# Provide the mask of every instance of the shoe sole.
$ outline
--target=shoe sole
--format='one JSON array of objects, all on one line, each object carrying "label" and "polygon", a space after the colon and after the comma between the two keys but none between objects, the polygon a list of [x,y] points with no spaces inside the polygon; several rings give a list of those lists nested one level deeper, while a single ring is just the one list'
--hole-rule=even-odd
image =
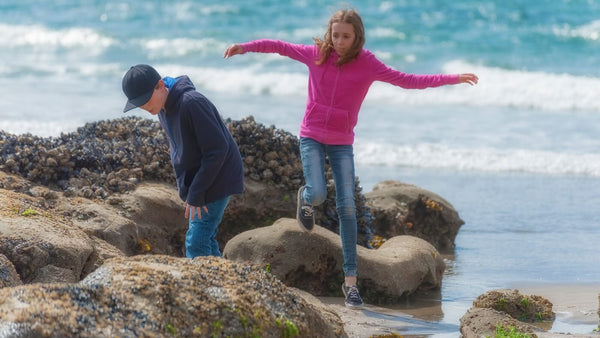
[{"label": "shoe sole", "polygon": [[[300,219],[299,210],[300,202],[302,198],[302,196],[301,195],[304,189],[298,189],[297,198],[297,214],[296,216],[297,222],[300,228],[305,231],[308,232],[312,231],[312,228],[308,229],[310,228],[305,227]],[[314,219],[313,218],[313,222],[314,224]],[[313,227],[314,229],[314,225],[313,224]]]},{"label": "shoe sole", "polygon": [[364,304],[358,305],[354,305],[346,303],[345,302],[345,306],[350,309],[358,310],[363,308]]}]

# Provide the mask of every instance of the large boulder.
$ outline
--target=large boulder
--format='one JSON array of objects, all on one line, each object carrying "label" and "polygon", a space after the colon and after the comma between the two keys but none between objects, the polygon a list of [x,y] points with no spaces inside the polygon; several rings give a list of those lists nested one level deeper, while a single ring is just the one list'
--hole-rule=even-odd
[{"label": "large boulder", "polygon": [[171,255],[180,257],[185,255],[184,245],[186,232],[188,228],[188,220],[184,217],[185,207],[179,196],[176,188],[172,184],[156,182],[142,182],[131,192],[115,196],[108,201],[115,211],[119,212],[135,224],[135,239],[133,252],[137,254],[146,253]]},{"label": "large boulder", "polygon": [[0,189],[0,252],[13,264],[21,279],[24,283],[59,281],[77,282],[84,276],[91,272],[98,257],[93,242],[87,234],[67,220],[42,208],[36,206],[35,198],[9,191]]},{"label": "large boulder", "polygon": [[385,239],[401,235],[410,235],[424,239],[444,253],[454,249],[454,241],[460,228],[464,223],[452,205],[439,195],[413,185],[395,181],[384,181],[375,185],[372,191],[365,194],[366,204],[371,210],[374,219],[371,224],[374,235],[379,236]]},{"label": "large boulder", "polygon": [[37,285],[29,285],[0,289],[0,336],[42,337],[94,337],[223,336],[239,336],[290,337],[295,336],[346,337],[340,318],[329,311],[325,317],[320,314],[320,310],[310,304],[263,269],[212,257],[191,259],[157,255],[142,255],[131,257],[110,259],[101,267],[76,284],[61,283]]},{"label": "large boulder", "polygon": [[[251,262],[269,270],[287,285],[299,288],[315,295],[326,296],[341,296],[341,284],[344,279],[342,267],[343,259],[340,239],[338,235],[318,225],[310,232],[301,231],[295,219],[280,219],[271,226],[251,230],[240,234],[230,240],[225,247],[224,256],[229,259],[240,262]],[[405,296],[421,289],[434,289],[440,287],[445,265],[437,250],[424,240],[410,236],[399,236],[389,240],[377,250],[357,246],[358,260],[358,282],[361,293],[366,302],[381,304],[386,303],[396,303]]]},{"label": "large boulder", "polygon": [[[84,205],[92,202],[86,199],[67,199],[45,187],[31,184],[18,177],[0,173],[0,184],[18,189],[23,189],[23,193],[0,189],[0,256],[5,257],[10,264],[1,263],[3,271],[9,272],[13,269],[17,272],[19,283],[77,282],[99,266],[107,258],[124,255],[122,251],[100,238],[95,236],[78,222],[88,218]],[[7,286],[13,286],[16,278],[9,278],[10,274],[4,277],[11,279]],[[117,214],[110,214],[107,219],[111,216],[116,218]],[[81,209],[75,213],[79,206]]]}]

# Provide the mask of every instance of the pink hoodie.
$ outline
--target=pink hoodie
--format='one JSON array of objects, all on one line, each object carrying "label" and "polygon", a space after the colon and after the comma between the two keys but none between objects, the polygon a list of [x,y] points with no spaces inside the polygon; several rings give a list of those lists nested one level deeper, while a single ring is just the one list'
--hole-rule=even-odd
[{"label": "pink hoodie", "polygon": [[354,128],[357,122],[359,110],[371,84],[375,81],[385,82],[408,89],[421,89],[459,83],[459,75],[419,75],[403,73],[390,68],[376,58],[370,51],[363,49],[356,59],[339,67],[335,65],[339,55],[333,50],[330,56],[321,66],[314,63],[318,60],[318,49],[316,45],[300,45],[277,40],[256,40],[241,45],[245,52],[277,53],[303,63],[309,68],[309,77],[307,106],[300,130],[300,136],[311,138],[323,144],[336,145],[349,145],[354,143]]}]

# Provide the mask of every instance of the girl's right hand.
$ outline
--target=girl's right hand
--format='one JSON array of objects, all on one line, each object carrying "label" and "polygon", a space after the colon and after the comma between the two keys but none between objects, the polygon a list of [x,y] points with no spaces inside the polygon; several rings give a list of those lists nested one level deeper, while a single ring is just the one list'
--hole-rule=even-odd
[{"label": "girl's right hand", "polygon": [[228,58],[235,55],[244,53],[242,46],[238,44],[234,44],[230,46],[225,50],[223,57],[227,59]]}]

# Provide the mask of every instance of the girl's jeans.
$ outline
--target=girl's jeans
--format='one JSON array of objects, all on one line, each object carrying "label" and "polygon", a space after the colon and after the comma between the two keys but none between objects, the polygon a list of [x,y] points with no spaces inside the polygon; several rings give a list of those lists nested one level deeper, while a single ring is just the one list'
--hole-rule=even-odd
[{"label": "girl's jeans", "polygon": [[354,196],[355,188],[355,172],[352,145],[326,145],[309,138],[301,137],[300,142],[300,150],[306,187],[302,196],[306,202],[314,206],[322,204],[327,199],[327,192],[325,172],[325,157],[329,158],[329,163],[332,169],[336,194],[336,208],[338,216],[344,261],[343,268],[344,274],[348,277],[357,276],[357,220]]},{"label": "girl's jeans", "polygon": [[196,213],[193,218],[189,216],[189,227],[187,232],[185,241],[186,253],[186,257],[191,258],[198,256],[216,256],[221,257],[221,253],[216,238],[218,227],[222,219],[226,207],[230,199],[229,195],[228,197],[215,201],[206,204],[208,211],[201,210],[201,220]]}]

